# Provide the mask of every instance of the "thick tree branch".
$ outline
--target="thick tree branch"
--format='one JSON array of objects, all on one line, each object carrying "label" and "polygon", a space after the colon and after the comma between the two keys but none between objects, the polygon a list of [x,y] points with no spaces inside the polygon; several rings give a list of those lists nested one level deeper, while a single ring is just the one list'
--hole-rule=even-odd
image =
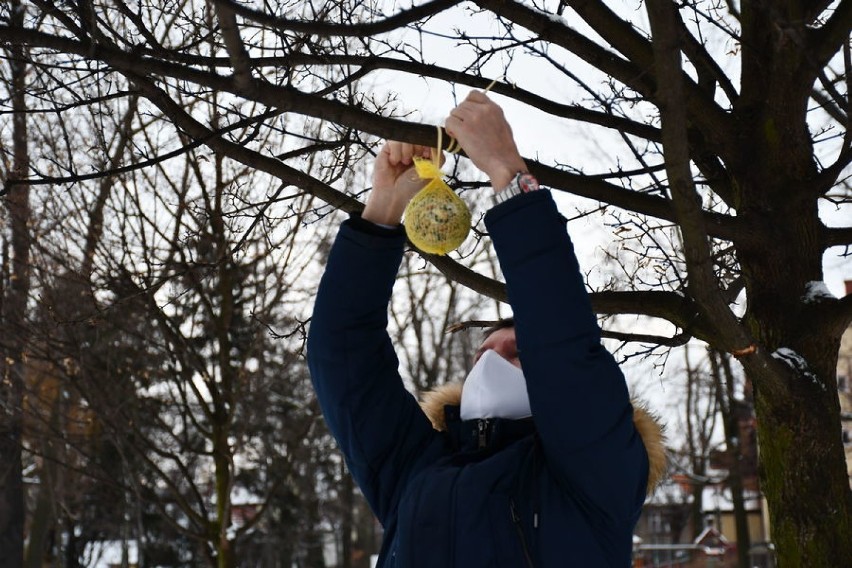
[{"label": "thick tree branch", "polygon": [[32,0],[34,5],[38,7],[43,13],[60,21],[66,28],[77,36],[81,40],[85,41],[89,38],[88,34],[81,28],[77,24],[71,17],[66,14],[53,3],[46,0]]},{"label": "thick tree branch", "polygon": [[852,227],[847,227],[845,228],[825,228],[823,233],[824,237],[824,246],[829,247],[835,246],[852,245]]},{"label": "thick tree branch", "polygon": [[[476,0],[477,4],[537,34],[540,39],[565,48],[604,73],[611,76],[640,93],[651,101],[655,101],[657,90],[656,83],[658,79],[652,66],[647,65],[647,58],[633,53],[639,60],[626,60],[597,44],[548,13],[527,6],[513,0]],[[686,85],[683,92],[691,123],[700,129],[713,147],[724,148],[725,142],[732,139],[730,117],[709,98],[681,71],[680,78]]]},{"label": "thick tree branch", "polygon": [[822,69],[844,44],[849,41],[850,28],[852,28],[852,0],[841,0],[832,15],[822,27],[815,29],[809,29],[806,44],[803,48],[809,56],[806,61],[808,65],[813,65],[815,69]]},{"label": "thick tree branch", "polygon": [[655,335],[619,332],[610,330],[602,329],[601,336],[604,338],[617,340],[626,343],[630,342],[657,345],[667,347],[677,347],[687,344],[692,337],[687,334],[677,334],[672,337]]},{"label": "thick tree branch", "polygon": [[[654,195],[626,190],[619,186],[584,175],[571,173],[527,159],[530,169],[545,186],[561,189],[572,194],[610,204],[623,209],[669,221],[676,222],[677,218],[671,200]],[[706,211],[700,213],[702,229],[712,236],[728,240],[735,240],[741,236],[743,229],[734,217],[718,213]]]},{"label": "thick tree branch", "polygon": [[[267,157],[216,136],[208,129],[189,115],[175,102],[149,80],[137,77],[136,85],[143,94],[164,113],[172,117],[176,125],[192,137],[204,140],[205,145],[244,164],[264,171],[309,191],[339,209],[348,212],[360,211],[363,207],[360,202],[330,187],[309,175],[289,167],[274,158]],[[701,337],[708,331],[696,316],[695,308],[690,300],[676,292],[613,292],[593,293],[591,297],[594,309],[599,313],[632,313],[665,319],[689,333]],[[477,273],[447,256],[422,255],[449,278],[484,295],[506,302],[505,284]]]},{"label": "thick tree branch", "polygon": [[[631,24],[620,17],[600,0],[572,0],[570,5],[595,31],[599,35],[625,56],[629,60],[645,68],[650,68],[653,64],[653,51],[650,41],[639,33]],[[737,91],[727,76],[704,48],[687,29],[678,15],[679,32],[684,42],[682,46],[685,54],[690,58],[699,74],[699,85],[703,82],[702,78],[706,76],[707,80],[717,82],[731,102],[735,101],[738,95]],[[705,96],[714,97],[711,89]]]},{"label": "thick tree branch", "polygon": [[409,9],[375,22],[354,24],[341,24],[279,18],[236,2],[232,0],[219,0],[220,3],[229,5],[234,12],[247,19],[281,31],[287,31],[325,36],[350,37],[358,37],[369,36],[393,31],[420,20],[437,14],[459,4],[461,0],[433,0],[416,7]]},{"label": "thick tree branch", "polygon": [[844,146],[835,161],[819,173],[814,179],[814,188],[820,193],[824,195],[834,188],[838,179],[849,165],[852,161],[852,146],[849,146],[849,141],[844,140]]},{"label": "thick tree branch", "polygon": [[[249,98],[276,108],[283,112],[296,112],[338,123],[385,138],[406,140],[423,145],[435,144],[435,126],[412,123],[396,119],[379,116],[334,100],[327,100],[291,87],[284,87],[253,81]],[[145,72],[190,81],[212,89],[247,96],[234,83],[231,78],[172,63],[139,57],[109,47],[91,45],[30,30],[26,31],[0,26],[0,40],[18,41],[100,59],[117,70],[130,76]],[[674,220],[670,202],[665,199],[632,191],[598,180],[592,180],[528,160],[531,170],[538,175],[543,183],[555,188],[562,188],[573,194],[601,201],[630,210],[668,220]],[[738,233],[736,218],[709,212],[704,215],[703,226],[714,236],[732,240]],[[323,196],[314,193],[328,202]]]},{"label": "thick tree branch", "polygon": [[812,98],[819,106],[823,110],[836,121],[841,124],[847,124],[848,119],[845,110],[840,106],[835,98],[815,89],[811,93]]},{"label": "thick tree branch", "polygon": [[753,344],[752,338],[734,316],[724,299],[713,271],[713,262],[707,234],[703,227],[701,207],[692,180],[686,143],[687,123],[686,110],[683,105],[682,78],[676,8],[669,0],[648,0],[647,8],[654,40],[655,61],[659,87],[657,94],[661,112],[665,157],[674,206],[680,229],[689,280],[689,289],[702,316],[716,333],[713,346],[729,352],[739,351]]},{"label": "thick tree branch", "polygon": [[275,158],[263,155],[216,135],[208,128],[196,120],[149,79],[127,72],[128,76],[145,96],[150,101],[172,120],[173,124],[182,130],[193,139],[202,141],[208,147],[246,165],[274,175],[283,181],[304,189],[336,208],[346,212],[360,211],[364,206],[354,198],[342,193],[313,177],[287,165]]},{"label": "thick tree branch", "polygon": [[250,58],[240,35],[235,13],[231,8],[231,3],[226,0],[216,0],[215,5],[222,35],[234,70],[235,85],[242,90],[246,91],[251,88],[252,76]]},{"label": "thick tree branch", "polygon": [[[434,65],[388,57],[352,55],[319,55],[294,53],[279,57],[259,57],[251,59],[251,66],[255,68],[293,66],[359,66],[362,73],[357,78],[362,78],[372,71],[381,70],[401,71],[407,74],[434,78],[449,82],[483,89],[492,83],[490,79]],[[555,116],[605,127],[636,136],[651,141],[660,141],[660,133],[658,128],[626,118],[576,105],[562,104],[517,86],[498,82],[492,86],[491,91],[508,97]],[[231,67],[231,58],[202,56],[175,52],[160,53],[152,50],[139,50],[139,55],[163,58],[173,62],[202,67]],[[346,85],[352,81],[347,78]]]}]

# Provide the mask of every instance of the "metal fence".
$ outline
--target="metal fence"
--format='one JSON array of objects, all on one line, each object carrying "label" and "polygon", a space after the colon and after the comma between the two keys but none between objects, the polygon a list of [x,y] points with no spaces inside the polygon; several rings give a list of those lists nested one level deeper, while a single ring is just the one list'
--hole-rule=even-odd
[{"label": "metal fence", "polygon": [[[714,547],[697,544],[638,544],[634,546],[633,568],[737,568],[736,548],[732,546],[720,547]],[[760,543],[751,547],[749,551],[749,568],[775,568],[774,549],[770,543]]]}]

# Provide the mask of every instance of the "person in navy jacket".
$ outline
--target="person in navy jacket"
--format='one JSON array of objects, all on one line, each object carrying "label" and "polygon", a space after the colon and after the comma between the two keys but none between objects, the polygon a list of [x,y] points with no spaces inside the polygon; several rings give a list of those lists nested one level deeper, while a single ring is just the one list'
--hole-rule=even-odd
[{"label": "person in navy jacket", "polygon": [[454,567],[625,568],[631,563],[632,534],[646,496],[664,471],[662,430],[648,413],[631,403],[622,372],[604,347],[565,224],[548,190],[538,189],[519,153],[501,108],[483,93],[475,90],[446,118],[446,128],[477,167],[488,175],[499,201],[484,218],[504,275],[515,320],[487,335],[467,383],[446,385],[419,402],[406,390],[398,372],[398,360],[386,329],[388,303],[407,240],[400,222],[406,204],[423,185],[411,175],[413,156],[431,157],[431,148],[388,141],[375,160],[372,190],[363,213],[342,223],[318,291],[308,337],[308,362],[315,389],[328,426],[339,443],[349,468],[385,531],[379,567],[444,568]]}]

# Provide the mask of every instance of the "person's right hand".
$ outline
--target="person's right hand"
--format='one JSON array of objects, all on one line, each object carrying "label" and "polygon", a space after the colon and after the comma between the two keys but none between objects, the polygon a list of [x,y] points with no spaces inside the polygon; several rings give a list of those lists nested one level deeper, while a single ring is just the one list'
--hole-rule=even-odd
[{"label": "person's right hand", "polygon": [[431,159],[434,148],[395,141],[387,141],[375,159],[373,174],[373,187],[361,217],[374,223],[389,225],[398,225],[408,203],[428,182],[420,179],[415,170],[413,160],[414,156]]},{"label": "person's right hand", "polygon": [[499,191],[505,188],[517,173],[529,171],[517,148],[511,128],[501,107],[489,98],[485,93],[474,90],[450,113],[445,122],[447,132],[457,139],[467,156],[482,171],[488,175],[495,190]]}]

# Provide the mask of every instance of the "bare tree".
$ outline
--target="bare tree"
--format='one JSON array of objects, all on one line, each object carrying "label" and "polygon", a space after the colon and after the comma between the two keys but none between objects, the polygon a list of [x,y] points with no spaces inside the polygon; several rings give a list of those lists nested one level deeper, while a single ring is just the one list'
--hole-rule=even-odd
[{"label": "bare tree", "polygon": [[717,481],[710,478],[711,454],[717,443],[715,430],[719,415],[719,401],[712,378],[689,359],[688,350],[685,350],[685,406],[682,418],[685,424],[684,454],[682,460],[686,466],[685,473],[690,482],[691,492],[691,523],[693,539],[701,533],[705,525],[703,496],[705,488]]},{"label": "bare tree", "polygon": [[[651,236],[675,230],[673,265],[679,278],[594,293],[593,305],[600,314],[643,314],[671,322],[676,333],[655,340],[672,345],[692,336],[738,358],[752,382],[760,430],[761,473],[780,559],[788,565],[834,566],[837,558],[852,558],[852,500],[844,463],[834,371],[841,333],[852,319],[852,297],[837,299],[821,291],[823,252],[852,244],[851,227],[828,227],[818,211],[821,202],[849,208],[850,191],[843,176],[852,154],[848,115],[850,1],[695,2],[677,5],[665,0],[647,1],[645,11],[620,14],[601,0],[542,2],[433,0],[402,9],[348,0],[270,4],[253,7],[227,0],[170,2],[164,5],[39,0],[23,23],[4,15],[0,39],[6,46],[25,46],[29,64],[42,81],[60,84],[69,77],[54,74],[57,63],[96,74],[106,97],[134,91],[169,125],[185,136],[126,167],[144,169],[165,156],[199,145],[310,193],[334,209],[353,213],[362,207],[340,173],[369,152],[375,136],[427,144],[435,143],[435,126],[402,120],[389,100],[361,87],[375,77],[411,76],[483,89],[494,76],[513,75],[520,60],[560,86],[558,95],[549,96],[544,83],[499,81],[491,90],[562,126],[583,126],[589,153],[604,139],[621,145],[603,155],[595,171],[567,150],[527,162],[540,180],[551,188],[591,200],[595,207],[644,220]],[[495,299],[506,299],[499,280],[470,269],[462,258],[422,256],[459,283]],[[69,175],[60,175],[39,164],[21,184],[63,183],[116,172],[90,172],[82,156]],[[324,126],[323,135],[306,140],[279,121],[284,113]],[[229,94],[236,104],[216,103],[219,113],[202,112],[210,90]],[[461,17],[466,25],[487,21],[484,34],[454,28],[445,22]],[[242,120],[256,128],[251,135],[231,136],[226,129]],[[327,167],[321,177],[304,166],[305,152]],[[270,145],[261,131],[278,132],[283,143]],[[245,100],[261,106],[251,117],[244,114]],[[443,55],[441,40],[454,47]]]},{"label": "bare tree", "polygon": [[[0,565],[14,567],[23,564],[24,492],[22,473],[22,436],[25,356],[28,340],[26,321],[30,279],[30,189],[26,181],[30,174],[27,86],[27,48],[22,44],[7,46],[9,75],[7,79],[11,102],[12,119],[11,152],[3,151],[3,177],[8,181],[21,181],[7,195],[5,201],[5,226],[3,231],[2,280],[2,294],[0,300],[0,428],[0,528]],[[21,1],[13,0],[10,6],[9,23],[13,26],[22,27],[24,20],[24,10]]]},{"label": "bare tree", "polygon": [[749,549],[751,541],[745,505],[745,491],[748,478],[754,479],[756,472],[752,465],[756,465],[755,440],[750,439],[753,432],[750,426],[754,411],[753,406],[750,402],[750,393],[747,389],[743,396],[737,396],[737,381],[727,354],[711,351],[707,352],[711,367],[711,374],[716,391],[722,421],[725,444],[724,456],[727,473],[724,485],[730,490],[734,512],[738,561],[738,568],[749,568]]}]

